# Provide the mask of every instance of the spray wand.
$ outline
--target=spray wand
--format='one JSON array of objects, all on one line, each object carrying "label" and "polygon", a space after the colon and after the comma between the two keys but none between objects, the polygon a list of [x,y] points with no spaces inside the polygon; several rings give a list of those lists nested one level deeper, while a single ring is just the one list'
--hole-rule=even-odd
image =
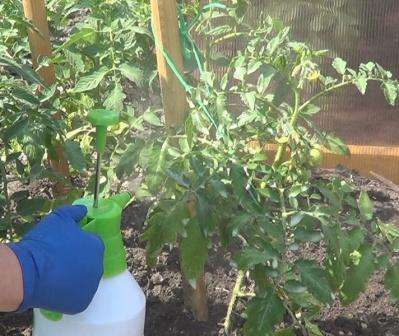
[{"label": "spray wand", "polygon": [[95,144],[97,157],[96,160],[95,183],[94,188],[94,200],[93,207],[98,208],[99,201],[100,185],[101,164],[102,156],[104,153],[106,145],[107,130],[108,126],[115,125],[119,123],[119,114],[114,111],[103,109],[96,109],[91,111],[88,115],[88,119],[95,128],[96,126],[96,139]]},{"label": "spray wand", "polygon": [[101,158],[105,151],[107,131],[108,126],[115,125],[119,122],[118,113],[108,110],[101,109],[91,111],[88,115],[88,119],[96,129],[95,142],[97,157],[95,176],[94,197],[87,197],[76,200],[73,204],[87,206],[87,215],[80,223],[83,230],[97,235],[104,242],[103,271],[103,276],[93,300],[85,311],[76,315],[65,315],[61,313],[35,309],[34,314],[35,324],[34,322],[33,336],[85,336],[89,335],[108,336],[113,332],[117,336],[144,336],[145,308],[145,296],[137,283],[127,269],[126,255],[121,230],[122,211],[133,198],[129,193],[125,192],[104,198],[99,198],[101,166]]}]

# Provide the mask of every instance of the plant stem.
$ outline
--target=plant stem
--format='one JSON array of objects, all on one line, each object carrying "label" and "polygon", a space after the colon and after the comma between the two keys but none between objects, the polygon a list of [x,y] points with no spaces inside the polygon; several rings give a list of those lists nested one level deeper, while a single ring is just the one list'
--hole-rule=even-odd
[{"label": "plant stem", "polygon": [[336,90],[346,86],[349,85],[353,84],[355,82],[352,80],[350,81],[348,81],[342,82],[331,87],[321,92],[320,92],[308,100],[302,105],[299,108],[299,112],[303,111],[307,106],[311,104],[315,101],[324,96]]},{"label": "plant stem", "polygon": [[[209,71],[209,62],[212,49],[212,46],[208,36],[206,38],[205,55],[204,68],[205,71]],[[209,20],[208,24],[210,31],[212,28],[212,20]],[[212,8],[210,11],[210,16],[212,19],[213,10]]]},{"label": "plant stem", "polygon": [[284,194],[284,189],[280,188],[279,191],[281,211],[282,224],[284,229],[284,243],[286,247],[287,245],[287,212],[285,199]]},{"label": "plant stem", "polygon": [[288,305],[289,299],[283,289],[279,286],[273,281],[273,284],[276,290],[276,291],[280,297],[284,307],[290,316],[292,320],[292,323],[298,327],[301,331],[303,336],[308,336],[308,332],[301,322],[295,315],[295,314]]},{"label": "plant stem", "polygon": [[[8,183],[6,170],[5,165],[1,160],[0,163],[0,171],[1,177],[3,181],[3,191],[6,203],[5,208],[5,219],[7,224],[7,228],[10,229],[10,237],[12,241],[13,235],[13,231],[11,213],[11,201],[8,190]],[[7,157],[7,149],[6,151],[6,159]]]},{"label": "plant stem", "polygon": [[[299,116],[301,110],[299,106],[300,102],[300,94],[297,88],[294,91],[294,109],[290,122],[291,127],[293,128],[296,126]],[[273,165],[274,167],[278,167],[280,164],[282,160],[284,153],[286,149],[287,143],[282,143],[279,147],[277,151]]]},{"label": "plant stem", "polygon": [[[346,86],[354,84],[355,80],[353,79],[346,81],[342,81],[341,83],[334,85],[329,88],[324,90],[325,91],[320,92],[308,100],[299,107],[300,100],[299,102],[300,97],[298,89],[295,89],[294,93],[295,95],[295,103],[294,112],[291,118],[290,123],[291,127],[295,127],[298,121],[300,113],[308,106],[320,98],[327,95],[336,90]],[[273,165],[274,167],[278,167],[281,163],[284,153],[286,149],[287,143],[285,143],[280,145],[277,151]],[[380,82],[383,80],[376,78],[366,78],[367,81],[371,80],[372,81],[376,81]]]},{"label": "plant stem", "polygon": [[240,291],[237,296],[237,297],[242,298],[240,297],[246,298],[250,297],[251,298],[256,296],[256,294],[252,292],[246,292]]},{"label": "plant stem", "polygon": [[212,40],[212,45],[216,45],[224,42],[231,39],[239,37],[246,34],[245,32],[234,32],[229,34],[228,34],[224,36],[214,40],[213,42]]},{"label": "plant stem", "polygon": [[[321,92],[320,92],[308,100],[302,105],[299,108],[300,113],[302,111],[309,105],[320,98],[327,95],[332,92],[336,90],[349,85],[354,85],[355,81],[356,80],[352,79],[347,81],[342,81],[341,83],[334,85],[327,89]],[[383,82],[383,80],[379,78],[373,78],[369,77],[365,80],[370,81]]]},{"label": "plant stem", "polygon": [[304,336],[308,336],[308,334],[307,330],[302,324],[296,317],[295,315],[289,307],[284,300],[282,300],[283,304],[284,307],[290,316],[293,321],[293,324],[300,328],[303,335]]},{"label": "plant stem", "polygon": [[109,33],[110,41],[112,45],[112,47],[110,49],[111,54],[112,62],[113,63],[112,68],[114,75],[115,78],[117,74],[116,69],[116,61],[114,47],[115,47],[114,42],[114,38],[113,33],[111,30]]},{"label": "plant stem", "polygon": [[237,299],[240,295],[241,293],[241,289],[245,274],[245,272],[243,271],[239,271],[237,277],[235,284],[229,304],[224,324],[224,331],[225,335],[229,336],[231,325],[231,316]]}]

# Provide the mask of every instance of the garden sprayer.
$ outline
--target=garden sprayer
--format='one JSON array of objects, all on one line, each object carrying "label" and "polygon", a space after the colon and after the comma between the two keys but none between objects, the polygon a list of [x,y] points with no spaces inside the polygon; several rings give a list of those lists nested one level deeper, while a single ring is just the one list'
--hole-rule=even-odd
[{"label": "garden sprayer", "polygon": [[101,165],[101,157],[105,150],[107,127],[119,123],[119,117],[117,113],[109,110],[94,110],[87,115],[89,120],[96,128],[96,144],[97,158],[95,180],[94,197],[89,197],[76,200],[74,204],[86,205],[88,212],[81,224],[84,230],[97,234],[103,241],[105,246],[104,259],[104,273],[96,293],[89,307],[82,313],[75,315],[69,315],[37,309],[34,310],[34,319],[33,336],[143,336],[144,328],[146,300],[143,292],[133,277],[127,269],[126,256],[120,228],[123,208],[131,201],[131,194],[123,193],[105,199],[99,197],[99,192]]}]

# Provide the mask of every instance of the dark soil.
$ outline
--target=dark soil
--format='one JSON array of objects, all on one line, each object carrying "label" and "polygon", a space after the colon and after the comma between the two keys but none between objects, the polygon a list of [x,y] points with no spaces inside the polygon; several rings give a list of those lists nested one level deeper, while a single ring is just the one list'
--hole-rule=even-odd
[{"label": "dark soil", "polygon": [[[159,257],[158,267],[151,269],[146,266],[144,243],[140,242],[139,237],[143,230],[144,222],[149,204],[134,203],[126,209],[123,219],[123,229],[128,256],[129,267],[132,272],[147,295],[147,315],[145,336],[202,336],[223,335],[222,325],[225,316],[230,293],[235,281],[235,272],[227,261],[229,256],[224,254],[222,249],[216,248],[210,254],[210,259],[206,272],[210,313],[210,320],[205,323],[199,323],[195,321],[191,313],[184,308],[178,258],[175,250],[165,250]],[[394,336],[399,335],[399,319],[398,310],[390,301],[389,295],[384,289],[382,282],[383,274],[377,272],[371,280],[367,289],[356,302],[349,306],[343,308],[337,301],[323,312],[318,323],[326,335],[379,336]],[[376,205],[376,213],[382,220],[394,222],[399,221],[399,194],[377,181],[364,178],[342,169],[335,171],[322,171],[317,178],[327,178],[337,174],[344,178],[353,182],[360,188],[368,190]],[[0,336],[31,336],[31,324],[32,316],[29,312],[24,314],[0,314]],[[233,331],[232,335],[240,335],[238,330],[243,322],[241,315],[244,310],[244,302],[239,302],[234,317],[234,323],[237,330]],[[324,255],[323,248],[316,246],[309,246],[304,253],[317,260],[322,260]]]}]

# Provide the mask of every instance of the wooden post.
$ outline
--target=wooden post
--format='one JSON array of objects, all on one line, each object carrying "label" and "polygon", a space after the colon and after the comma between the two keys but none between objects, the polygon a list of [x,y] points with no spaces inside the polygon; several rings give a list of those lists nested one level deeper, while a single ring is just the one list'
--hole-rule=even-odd
[{"label": "wooden post", "polygon": [[[152,12],[152,22],[157,44],[157,60],[166,124],[172,129],[182,124],[185,119],[188,107],[185,90],[169,66],[162,50],[166,52],[173,61],[180,73],[183,73],[183,61],[177,15],[177,7],[176,0],[151,0]],[[194,314],[197,320],[205,322],[208,318],[208,311],[205,280],[204,274],[197,281],[195,290],[183,276],[183,287],[185,304]],[[190,215],[195,216],[194,206],[189,204]]]},{"label": "wooden post", "polygon": [[[40,57],[52,57],[52,51],[49,30],[47,19],[45,4],[44,0],[23,0],[23,6],[25,15],[28,20],[30,20],[37,30],[31,29],[29,31],[29,41],[31,52],[32,62],[35,69],[38,67],[38,61]],[[46,85],[52,85],[55,81],[55,70],[53,65],[41,68],[38,73],[43,79]]]},{"label": "wooden post", "polygon": [[157,60],[160,83],[162,94],[163,105],[165,116],[166,124],[173,128],[179,125],[184,121],[187,111],[188,106],[186,98],[186,94],[181,84],[170,68],[160,48],[167,52],[175,64],[178,70],[182,73],[183,69],[183,62],[178,23],[177,14],[177,6],[175,0],[151,0],[152,12],[152,20],[154,31],[157,41]]},{"label": "wooden post", "polygon": [[[46,12],[45,0],[23,0],[24,13],[27,19],[31,21],[35,29],[29,29],[29,41],[33,66],[37,71],[39,75],[43,80],[46,85],[50,85],[54,84],[56,79],[55,74],[55,68],[52,64],[46,67],[42,67],[38,69],[40,57],[52,57],[52,50]],[[55,144],[56,157],[50,157],[50,165],[55,171],[63,177],[69,176],[69,166],[64,156],[61,144]],[[67,190],[64,183],[57,183],[56,190],[58,194],[64,194]],[[61,118],[61,114],[56,114],[55,116],[56,120]]]}]

